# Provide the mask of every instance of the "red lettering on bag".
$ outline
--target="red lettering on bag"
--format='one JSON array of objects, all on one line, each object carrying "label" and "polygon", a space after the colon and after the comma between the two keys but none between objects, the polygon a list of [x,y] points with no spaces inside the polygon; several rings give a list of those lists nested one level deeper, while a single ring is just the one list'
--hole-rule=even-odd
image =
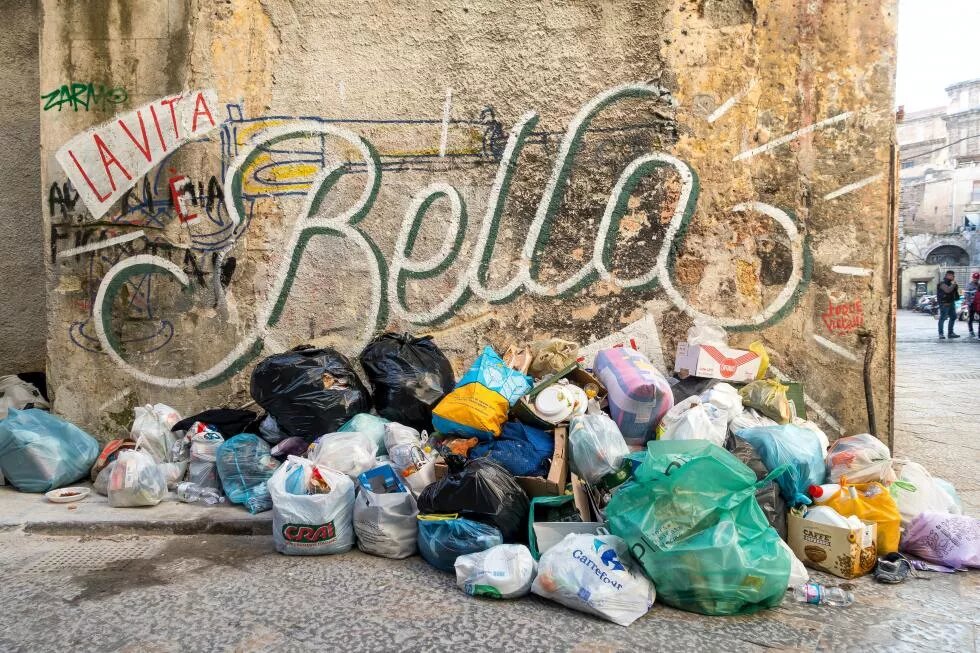
[{"label": "red lettering on bag", "polygon": [[296,543],[312,544],[330,541],[336,537],[336,530],[333,521],[315,527],[302,525],[288,524],[282,528],[282,535],[285,540]]}]

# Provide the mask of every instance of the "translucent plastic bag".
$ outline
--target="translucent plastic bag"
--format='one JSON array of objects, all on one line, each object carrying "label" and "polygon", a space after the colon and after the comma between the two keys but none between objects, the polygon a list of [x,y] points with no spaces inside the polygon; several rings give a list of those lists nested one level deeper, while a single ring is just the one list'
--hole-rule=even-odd
[{"label": "translucent plastic bag", "polygon": [[625,347],[615,347],[598,352],[595,361],[595,374],[606,388],[609,412],[627,443],[632,446],[642,446],[649,440],[654,438],[657,427],[664,415],[673,405],[673,394],[666,378],[641,352]]},{"label": "translucent plastic bag", "polygon": [[208,428],[204,423],[196,422],[187,432],[190,439],[190,459],[187,480],[203,487],[218,490],[222,489],[216,466],[218,448],[225,442],[221,434]]},{"label": "translucent plastic bag", "polygon": [[[350,550],[354,544],[355,534],[353,524],[354,484],[346,475],[299,457],[289,456],[268,481],[268,490],[273,506],[273,537],[276,551],[288,555],[316,555],[340,553]],[[329,492],[310,494],[310,480],[314,468],[329,487]],[[287,482],[294,475],[302,479],[293,487],[287,488]]]},{"label": "translucent plastic bag", "polygon": [[435,429],[444,434],[451,434],[488,439],[498,436],[512,406],[531,389],[531,378],[506,365],[502,358],[491,347],[486,347],[466,373],[457,383],[455,388],[440,401],[433,411],[432,422]]},{"label": "translucent plastic bag", "polygon": [[869,433],[840,438],[834,442],[827,453],[826,459],[827,475],[830,482],[837,483],[841,477],[845,477],[852,483],[875,481],[888,485],[896,479],[892,466],[891,453],[885,444]]},{"label": "translucent plastic bag", "polygon": [[901,517],[896,502],[889,492],[882,484],[875,482],[856,484],[850,484],[845,477],[839,480],[842,489],[820,504],[835,510],[845,517],[854,516],[862,520],[875,522],[877,526],[877,549],[879,556],[899,550]]},{"label": "translucent plastic bag", "polygon": [[533,593],[579,611],[595,615],[622,626],[627,626],[648,612],[656,598],[655,585],[636,568],[626,544],[621,538],[610,535],[570,534],[543,553],[539,561],[538,572],[531,589]]},{"label": "translucent plastic bag", "polygon": [[430,336],[416,337],[409,334],[384,333],[367,345],[360,356],[360,361],[373,389],[373,401],[378,414],[385,418],[422,430],[432,430],[431,410],[445,395],[454,389],[455,378],[451,364]]},{"label": "translucent plastic bag", "polygon": [[224,442],[217,450],[217,470],[225,494],[232,503],[243,504],[252,514],[272,509],[272,502],[266,483],[279,466],[279,462],[272,457],[269,445],[257,436],[252,434],[240,434]]},{"label": "translucent plastic bag", "polygon": [[778,468],[758,482],[754,473],[726,450],[703,440],[651,442],[633,480],[615,492],[605,510],[610,530],[625,540],[631,552],[654,582],[662,602],[674,607],[710,615],[732,615],[778,606],[786,591],[792,560],[754,498],[755,492],[785,470]]},{"label": "translucent plastic bag", "polygon": [[360,432],[365,434],[376,444],[378,455],[385,455],[387,451],[385,444],[385,428],[390,420],[368,413],[359,413],[346,422],[338,431],[342,433],[351,432]]},{"label": "translucent plastic bag", "polygon": [[809,486],[823,484],[825,477],[823,450],[819,437],[812,431],[792,425],[778,425],[774,426],[743,429],[738,432],[738,436],[748,442],[759,454],[767,469],[773,470],[782,466],[788,466],[789,470],[776,480],[788,506],[793,507],[801,504],[808,505],[812,502],[808,492]]},{"label": "translucent plastic bag", "polygon": [[980,568],[980,520],[964,515],[952,515],[932,513],[923,513],[913,519],[902,537],[901,544],[902,551],[921,559],[953,569]]},{"label": "translucent plastic bag", "polygon": [[[776,482],[772,481],[761,487],[757,488],[755,496],[769,523],[779,534],[784,541],[787,536],[787,505]],[[725,444],[725,448],[755,473],[757,480],[763,480],[771,471],[766,467],[758,453],[748,442],[737,436],[731,434]]]},{"label": "translucent plastic bag", "polygon": [[623,465],[625,458],[630,452],[628,447],[615,422],[603,413],[598,413],[573,417],[570,423],[569,436],[569,444],[571,451],[570,463],[573,471],[588,482],[594,484],[602,480],[605,476],[617,472]]},{"label": "translucent plastic bag", "polygon": [[21,410],[10,408],[7,417],[0,422],[0,471],[8,482],[22,492],[44,492],[65,486],[87,476],[99,453],[99,444],[94,438],[76,426],[57,416],[36,408]]},{"label": "translucent plastic bag", "polygon": [[93,490],[97,493],[103,496],[108,496],[108,487],[110,476],[117,461],[113,460],[100,470],[93,484]]},{"label": "translucent plastic bag", "polygon": [[137,447],[147,452],[158,463],[168,462],[171,449],[177,438],[171,429],[182,418],[173,408],[160,403],[135,408],[134,413],[134,420],[130,433],[130,439],[137,443]]},{"label": "translucent plastic bag", "polygon": [[257,364],[252,374],[250,388],[252,398],[275,418],[280,430],[287,435],[303,437],[310,441],[323,434],[336,432],[343,424],[356,414],[369,411],[371,407],[370,396],[347,358],[339,352],[330,348],[315,349],[308,346],[301,346],[287,352],[268,357]]},{"label": "translucent plastic bag", "polygon": [[533,342],[531,346],[532,361],[528,371],[536,378],[541,378],[557,373],[579,358],[579,345],[572,341],[553,338],[546,340]]},{"label": "translucent plastic bag", "polygon": [[328,434],[319,438],[311,448],[308,456],[310,460],[342,472],[354,478],[376,466],[376,446],[373,440],[364,433],[349,432]]},{"label": "translucent plastic bag", "polygon": [[687,342],[691,345],[703,345],[701,344],[727,346],[728,336],[724,328],[712,322],[700,318],[695,320],[694,325],[688,329],[687,336]]},{"label": "translucent plastic bag", "polygon": [[733,418],[729,425],[729,432],[737,436],[743,429],[778,425],[775,421],[763,415],[754,409],[750,408],[745,408],[741,414]]},{"label": "translucent plastic bag", "polygon": [[420,555],[432,566],[444,572],[454,572],[454,567],[457,557],[485,550],[503,543],[503,538],[499,530],[494,526],[467,519],[458,518],[453,515],[418,515],[418,547]]},{"label": "translucent plastic bag", "polygon": [[155,506],[167,496],[167,485],[163,472],[155,461],[147,452],[139,450],[122,450],[118,455],[110,475],[107,490],[109,504],[113,507]]},{"label": "translucent plastic bag", "polygon": [[387,558],[398,559],[409,557],[417,551],[418,531],[418,509],[414,496],[409,492],[376,493],[361,486],[358,491],[354,506],[354,527],[357,537],[358,548],[363,552]]},{"label": "translucent plastic bag", "polygon": [[22,410],[28,407],[46,410],[50,408],[49,402],[45,399],[39,390],[32,384],[24,381],[15,375],[0,376],[0,420],[5,419],[10,408]]},{"label": "translucent plastic bag", "polygon": [[900,512],[903,527],[924,512],[943,514],[958,514],[962,512],[953,498],[922,465],[909,461],[902,461],[898,479],[888,487]]},{"label": "translucent plastic bag", "polygon": [[657,429],[658,439],[665,440],[679,440],[702,439],[707,440],[719,446],[723,446],[727,437],[728,427],[727,413],[721,410],[712,404],[704,403],[698,396],[691,396],[672,408],[665,415]]},{"label": "translucent plastic bag", "polygon": [[751,382],[740,390],[744,405],[757,409],[764,415],[774,420],[779,424],[786,424],[790,422],[793,416],[791,405],[787,395],[788,387],[773,379],[764,379]]},{"label": "translucent plastic bag", "polygon": [[519,598],[529,593],[537,568],[537,563],[526,546],[518,544],[501,544],[486,550],[457,557],[455,564],[456,581],[457,587],[469,595],[503,599]]},{"label": "translucent plastic bag", "polygon": [[702,402],[712,405],[722,412],[726,421],[726,425],[743,413],[744,409],[741,396],[738,390],[733,386],[727,383],[718,383],[701,393],[700,397]]}]

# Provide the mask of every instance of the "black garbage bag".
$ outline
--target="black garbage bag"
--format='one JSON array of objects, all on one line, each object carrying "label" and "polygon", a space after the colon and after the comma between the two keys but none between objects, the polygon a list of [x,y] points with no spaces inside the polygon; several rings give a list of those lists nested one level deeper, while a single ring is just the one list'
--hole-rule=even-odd
[{"label": "black garbage bag", "polygon": [[496,462],[488,458],[482,458],[466,461],[462,456],[447,456],[446,461],[449,471],[445,477],[426,487],[420,495],[417,502],[420,514],[441,514],[458,513],[461,517],[497,526],[507,543],[526,541],[529,499],[512,474]]},{"label": "black garbage bag", "polygon": [[310,442],[325,434],[335,432],[348,420],[356,414],[370,411],[370,396],[346,357],[332,348],[314,348],[304,345],[284,353],[270,356],[259,363],[252,372],[250,391],[252,398],[274,418],[280,430],[291,436],[299,436]]},{"label": "black garbage bag", "polygon": [[207,410],[185,418],[175,423],[171,429],[171,432],[186,431],[196,422],[204,423],[220,433],[226,439],[242,433],[257,433],[258,424],[256,412],[247,409],[217,408]]},{"label": "black garbage bag", "polygon": [[431,411],[444,395],[453,390],[455,383],[454,373],[448,360],[429,336],[419,338],[408,334],[385,333],[369,343],[359,357],[372,388],[375,408],[381,417],[421,430],[432,430]]},{"label": "black garbage bag", "polygon": [[[787,536],[787,525],[786,514],[788,509],[786,503],[775,482],[771,482],[756,491],[756,498],[768,521],[785,542]],[[725,448],[734,455],[754,472],[759,481],[771,471],[766,467],[757,451],[749,442],[735,435],[730,433],[725,443]]]}]

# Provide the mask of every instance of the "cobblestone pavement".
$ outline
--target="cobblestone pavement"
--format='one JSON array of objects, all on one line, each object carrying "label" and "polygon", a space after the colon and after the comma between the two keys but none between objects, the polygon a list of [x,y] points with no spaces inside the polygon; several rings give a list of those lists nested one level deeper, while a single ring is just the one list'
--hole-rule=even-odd
[{"label": "cobblestone pavement", "polygon": [[[436,571],[416,556],[401,562],[352,553],[307,558],[276,555],[269,536],[141,536],[61,537],[0,531],[0,651],[74,650],[139,652],[324,650],[365,651],[470,651],[507,650],[599,652],[657,650],[754,651],[764,649],[816,651],[977,651],[980,619],[980,573],[932,574],[894,586],[879,585],[866,576],[852,583],[857,602],[848,608],[799,605],[788,596],[779,608],[741,617],[706,617],[658,605],[627,629],[531,596],[513,602],[470,598],[455,588],[453,576]],[[936,342],[930,318],[904,313],[899,320],[897,453],[923,462],[930,470],[953,481],[976,515],[978,492],[977,421],[966,400],[980,378],[980,342]],[[814,579],[837,585],[841,580],[814,572]]]},{"label": "cobblestone pavement", "polygon": [[966,322],[957,322],[955,330],[964,337],[954,340],[938,340],[937,319],[927,315],[904,310],[899,312],[897,323],[897,364],[895,410],[895,455],[920,462],[933,474],[947,479],[955,485],[967,512],[980,517],[980,340],[969,338]]}]

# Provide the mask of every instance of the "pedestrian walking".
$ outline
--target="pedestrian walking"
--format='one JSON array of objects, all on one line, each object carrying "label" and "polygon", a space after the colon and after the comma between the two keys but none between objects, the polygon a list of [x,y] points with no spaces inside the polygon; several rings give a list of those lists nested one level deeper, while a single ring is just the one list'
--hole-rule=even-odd
[{"label": "pedestrian walking", "polygon": [[[972,278],[965,290],[964,299],[968,307],[968,327],[971,338],[975,335],[980,336],[980,310],[977,309],[975,299],[979,293],[980,287],[980,272],[972,272]],[[976,335],[974,331],[973,324],[975,316],[978,321],[978,330]]]},{"label": "pedestrian walking", "polygon": [[[951,339],[961,337],[954,333],[954,327],[956,320],[956,303],[961,297],[958,285],[955,280],[955,275],[954,271],[950,270],[946,272],[944,280],[937,286],[937,300],[939,304],[939,320],[938,327],[940,340],[947,337]],[[948,318],[948,325],[947,336],[943,332],[943,324]]]}]

